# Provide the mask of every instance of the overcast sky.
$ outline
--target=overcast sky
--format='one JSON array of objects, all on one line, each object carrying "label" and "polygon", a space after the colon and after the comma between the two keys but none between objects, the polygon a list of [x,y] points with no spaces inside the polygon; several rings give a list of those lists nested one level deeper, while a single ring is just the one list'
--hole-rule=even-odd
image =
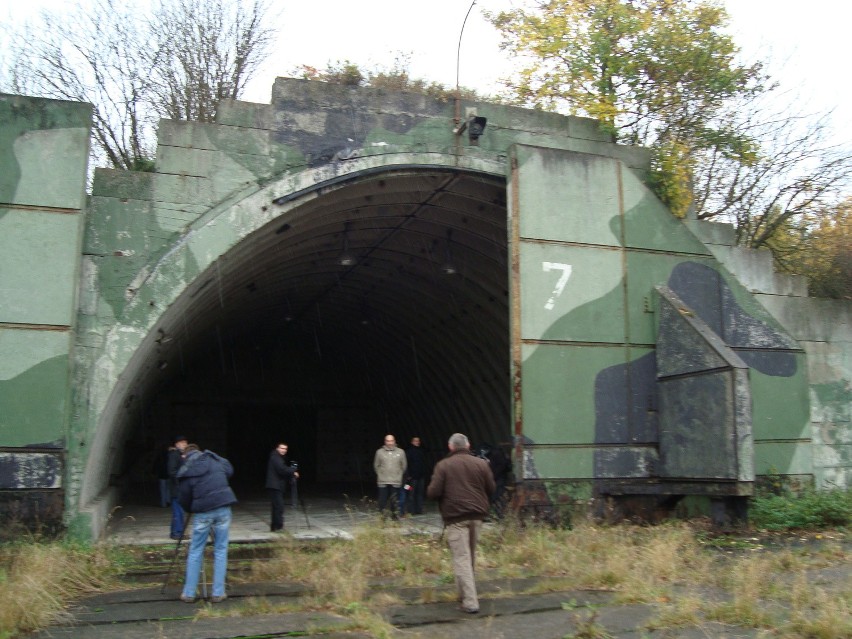
[{"label": "overcast sky", "polygon": [[[398,52],[409,56],[412,75],[454,87],[456,81],[459,35],[471,1],[465,0],[272,0],[273,11],[280,13],[277,49],[259,76],[251,83],[244,99],[267,103],[274,77],[287,74],[301,63],[322,68],[330,61],[349,60],[362,66],[391,65]],[[839,0],[726,0],[735,38],[750,62],[757,58],[768,60],[773,77],[780,81],[796,104],[806,104],[815,111],[834,110],[834,127],[838,140],[852,146],[852,84],[849,80],[848,57],[852,4]],[[477,0],[463,31],[459,69],[460,83],[488,94],[496,92],[498,79],[511,69],[510,61],[499,49],[499,36],[482,15],[482,10],[497,11],[514,7],[524,0]],[[20,21],[43,5],[64,11],[74,0],[28,0],[6,5],[0,12],[12,21]]]}]

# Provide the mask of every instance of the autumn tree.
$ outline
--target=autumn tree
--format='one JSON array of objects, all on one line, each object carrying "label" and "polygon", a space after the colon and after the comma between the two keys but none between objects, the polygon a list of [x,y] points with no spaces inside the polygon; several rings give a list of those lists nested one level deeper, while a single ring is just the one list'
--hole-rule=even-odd
[{"label": "autumn tree", "polygon": [[503,47],[522,62],[520,71],[505,83],[510,94],[519,104],[596,118],[615,141],[645,145],[654,149],[657,191],[679,216],[691,205],[690,193],[694,152],[710,148],[747,161],[755,153],[752,137],[732,128],[718,116],[720,105],[734,97],[761,91],[765,79],[759,64],[743,65],[736,62],[738,51],[731,37],[726,34],[727,14],[715,2],[674,0],[545,0],[533,3],[534,7],[488,15],[504,38]]},{"label": "autumn tree", "polygon": [[112,0],[80,2],[63,12],[42,11],[37,20],[17,30],[6,28],[6,55],[3,60],[6,91],[43,97],[88,102],[93,105],[94,160],[117,168],[143,170],[152,168],[155,145],[154,129],[160,116],[181,120],[213,121],[217,103],[224,98],[237,98],[268,51],[273,31],[265,25],[266,0],[247,5],[237,0],[161,0],[152,5]]},{"label": "autumn tree", "polygon": [[790,253],[781,251],[777,238],[792,229],[811,229],[821,216],[834,209],[848,191],[852,174],[852,154],[834,141],[828,114],[818,116],[786,106],[793,101],[789,96],[775,95],[778,89],[773,88],[760,95],[733,101],[720,110],[720,118],[724,118],[731,128],[751,136],[755,143],[755,150],[748,160],[727,154],[716,148],[698,149],[692,155],[692,192],[695,214],[700,219],[726,221],[735,225],[738,243],[753,248],[772,247],[779,265],[791,261]]},{"label": "autumn tree", "polygon": [[506,81],[508,96],[518,104],[597,118],[614,141],[647,146],[653,151],[651,180],[656,192],[677,216],[691,211],[697,218],[734,223],[740,244],[778,249],[778,239],[793,230],[808,229],[848,191],[852,168],[849,152],[832,144],[826,117],[771,107],[791,102],[763,71],[761,63],[742,64],[733,38],[726,33],[729,18],[719,1],[711,0],[532,0],[529,7],[488,16],[502,34],[504,48],[519,60],[520,70]]},{"label": "autumn tree", "polygon": [[781,225],[767,242],[782,270],[807,277],[810,294],[816,296],[852,300],[852,196],[837,204],[798,218],[790,218]]}]

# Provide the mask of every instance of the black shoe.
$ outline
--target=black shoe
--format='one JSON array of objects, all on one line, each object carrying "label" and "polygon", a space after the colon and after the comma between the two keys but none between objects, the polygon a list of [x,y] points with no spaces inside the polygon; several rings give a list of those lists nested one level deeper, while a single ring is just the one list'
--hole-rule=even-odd
[{"label": "black shoe", "polygon": [[173,534],[169,536],[173,540],[180,540],[182,537],[183,536],[178,534],[178,535]]}]

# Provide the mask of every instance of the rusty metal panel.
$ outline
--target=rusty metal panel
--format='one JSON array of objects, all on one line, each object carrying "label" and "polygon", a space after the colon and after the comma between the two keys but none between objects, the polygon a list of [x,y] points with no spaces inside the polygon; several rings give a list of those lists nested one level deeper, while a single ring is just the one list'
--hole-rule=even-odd
[{"label": "rusty metal panel", "polygon": [[37,489],[56,489],[62,486],[62,454],[57,452],[50,453],[38,452],[0,452],[0,490]]},{"label": "rusty metal panel", "polygon": [[752,404],[747,365],[693,310],[669,288],[661,286],[657,288],[660,298],[660,322],[656,356],[658,368],[660,416],[660,476],[665,478],[734,480],[750,482],[754,480],[752,420]]}]

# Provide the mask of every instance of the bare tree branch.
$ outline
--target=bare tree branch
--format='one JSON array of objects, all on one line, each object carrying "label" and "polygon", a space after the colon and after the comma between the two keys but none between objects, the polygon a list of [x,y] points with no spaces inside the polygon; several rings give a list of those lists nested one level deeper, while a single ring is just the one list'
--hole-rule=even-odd
[{"label": "bare tree branch", "polygon": [[36,22],[16,31],[7,28],[9,57],[1,63],[9,91],[44,97],[87,102],[93,104],[93,163],[134,170],[150,168],[153,164],[156,125],[161,116],[181,120],[214,121],[218,102],[225,98],[237,99],[268,53],[274,31],[266,26],[267,0],[255,0],[248,7],[238,0],[161,0],[146,14],[139,8],[141,4],[110,0],[79,1],[71,10],[60,13],[42,12]]}]

